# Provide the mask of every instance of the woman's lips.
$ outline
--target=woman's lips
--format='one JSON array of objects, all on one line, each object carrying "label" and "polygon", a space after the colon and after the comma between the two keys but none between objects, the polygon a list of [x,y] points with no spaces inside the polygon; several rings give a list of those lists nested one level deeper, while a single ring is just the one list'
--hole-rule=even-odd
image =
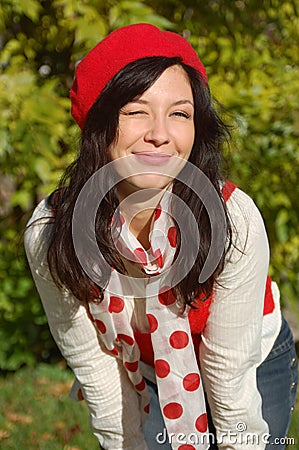
[{"label": "woman's lips", "polygon": [[171,155],[162,153],[152,152],[137,152],[133,155],[139,159],[137,160],[145,164],[152,165],[160,165],[169,162]]}]

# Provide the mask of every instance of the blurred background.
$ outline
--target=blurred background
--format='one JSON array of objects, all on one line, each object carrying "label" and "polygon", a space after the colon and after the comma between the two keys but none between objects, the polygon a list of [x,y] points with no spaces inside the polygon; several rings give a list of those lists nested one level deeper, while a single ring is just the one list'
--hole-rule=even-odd
[{"label": "blurred background", "polygon": [[[225,106],[228,120],[234,127],[232,145],[224,151],[229,168],[229,178],[252,196],[262,212],[270,239],[271,255],[270,274],[280,287],[284,311],[291,324],[295,337],[299,342],[299,219],[299,152],[298,148],[299,126],[299,0],[146,0],[142,1],[90,0],[2,0],[0,6],[0,250],[0,448],[61,449],[97,449],[96,441],[90,435],[85,406],[71,403],[67,396],[72,377],[62,361],[49,332],[44,314],[28,268],[22,244],[24,228],[34,206],[54,189],[63,171],[76,155],[80,131],[70,115],[69,89],[72,83],[75,66],[89,49],[114,29],[131,23],[146,22],[180,33],[193,45],[207,68],[212,94]],[[289,448],[299,448],[299,416],[295,411],[290,434],[298,443],[290,442]]]}]

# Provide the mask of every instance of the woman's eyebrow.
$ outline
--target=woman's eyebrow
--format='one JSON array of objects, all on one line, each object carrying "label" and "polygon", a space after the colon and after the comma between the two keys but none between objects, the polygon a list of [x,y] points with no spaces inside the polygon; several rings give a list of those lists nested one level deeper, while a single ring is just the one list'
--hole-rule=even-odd
[{"label": "woman's eyebrow", "polygon": [[187,99],[181,99],[183,100],[179,100],[173,103],[173,105],[180,105],[189,104],[194,107],[194,103],[191,100]]}]

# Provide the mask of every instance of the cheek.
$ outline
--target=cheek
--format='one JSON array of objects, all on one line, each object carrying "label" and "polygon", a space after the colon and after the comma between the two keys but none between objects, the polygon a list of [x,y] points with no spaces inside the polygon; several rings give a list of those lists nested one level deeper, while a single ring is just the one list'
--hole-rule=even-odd
[{"label": "cheek", "polygon": [[109,150],[109,154],[110,158],[112,161],[116,159],[117,155],[117,149],[118,141],[116,142],[111,145],[110,144]]},{"label": "cheek", "polygon": [[180,141],[180,147],[185,153],[189,153],[189,155],[191,151],[193,146],[195,135],[194,131],[194,127],[190,127],[190,128],[183,130],[179,137]]},{"label": "cheek", "polygon": [[142,123],[143,122],[134,120],[130,119],[132,120],[123,120],[119,122],[118,139],[120,141],[124,142],[128,142],[135,139],[137,134],[139,134],[138,130],[142,129]]},{"label": "cheek", "polygon": [[116,142],[115,141],[111,147],[110,145],[110,149],[109,151],[111,159],[114,160],[124,156],[127,145],[127,144],[124,133],[119,132],[118,135]]},{"label": "cheek", "polygon": [[136,128],[137,127],[123,127],[119,129],[118,138],[116,143],[115,144],[115,149],[118,153],[121,152],[125,151],[131,145],[135,142],[137,133]]}]

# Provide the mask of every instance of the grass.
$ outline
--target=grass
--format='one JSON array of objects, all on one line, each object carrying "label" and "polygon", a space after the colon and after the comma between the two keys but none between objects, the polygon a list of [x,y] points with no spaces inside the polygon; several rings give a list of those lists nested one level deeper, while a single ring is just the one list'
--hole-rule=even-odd
[{"label": "grass", "polygon": [[53,366],[42,364],[35,369],[22,369],[15,373],[0,379],[0,449],[31,450],[99,450],[97,440],[90,432],[87,408],[85,402],[74,402],[68,398],[68,393],[72,384],[73,376],[68,369],[62,366]]},{"label": "grass", "polygon": [[[18,450],[99,450],[97,441],[90,431],[87,408],[84,402],[74,402],[69,399],[68,395],[73,379],[71,372],[63,365],[50,365],[42,364],[34,369],[22,369],[15,373],[0,378],[0,450],[7,450],[11,449]],[[288,446],[288,450],[299,450],[299,403],[294,413],[288,437],[294,438],[295,443]]]},{"label": "grass", "polygon": [[288,435],[289,437],[294,438],[295,442],[294,444],[288,446],[287,448],[290,450],[299,450],[299,399],[297,399],[297,409],[295,409],[293,413],[291,425]]}]

